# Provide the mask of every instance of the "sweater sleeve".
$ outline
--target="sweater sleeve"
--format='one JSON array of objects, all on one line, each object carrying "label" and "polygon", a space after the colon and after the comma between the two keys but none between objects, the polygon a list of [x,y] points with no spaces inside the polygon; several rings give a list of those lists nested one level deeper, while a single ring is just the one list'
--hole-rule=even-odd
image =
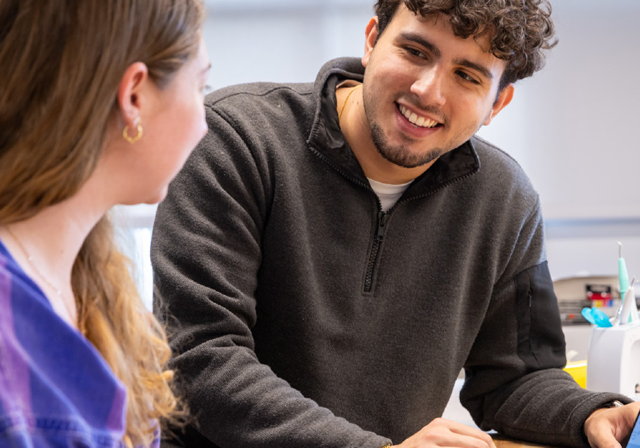
[{"label": "sweater sleeve", "polygon": [[465,367],[466,379],[461,395],[461,402],[470,412],[475,422],[484,430],[495,430],[507,436],[537,443],[561,446],[589,447],[583,432],[584,421],[596,409],[603,404],[616,399],[626,402],[630,401],[627,397],[606,393],[596,393],[584,390],[562,369],[566,365],[564,336],[561,327],[560,316],[550,274],[544,257],[543,224],[538,204],[521,230],[506,271],[495,287],[490,307]]},{"label": "sweater sleeve", "polygon": [[153,232],[152,259],[156,289],[154,312],[167,326],[174,355],[171,366],[177,370],[182,394],[197,421],[186,433],[197,433],[199,446],[239,447],[357,447],[380,448],[390,442],[335,415],[294,389],[257,358],[252,330],[257,318],[257,278],[261,263],[261,234],[268,216],[276,182],[265,151],[254,150],[255,142],[245,141],[229,122],[230,118],[208,108],[207,118],[210,131],[191,156],[183,170],[171,184],[167,198],[159,207]]}]

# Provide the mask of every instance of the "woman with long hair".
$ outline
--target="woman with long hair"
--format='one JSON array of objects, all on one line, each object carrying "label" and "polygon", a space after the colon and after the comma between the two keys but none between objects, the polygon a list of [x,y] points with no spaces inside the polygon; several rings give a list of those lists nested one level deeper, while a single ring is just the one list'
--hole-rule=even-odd
[{"label": "woman with long hair", "polygon": [[176,417],[177,401],[170,388],[173,373],[164,367],[170,355],[163,329],[143,304],[132,280],[129,261],[116,247],[107,211],[116,204],[156,203],[164,198],[168,185],[206,131],[202,93],[209,65],[201,34],[204,11],[200,0],[0,0],[0,446],[150,446],[158,443],[159,422]]}]

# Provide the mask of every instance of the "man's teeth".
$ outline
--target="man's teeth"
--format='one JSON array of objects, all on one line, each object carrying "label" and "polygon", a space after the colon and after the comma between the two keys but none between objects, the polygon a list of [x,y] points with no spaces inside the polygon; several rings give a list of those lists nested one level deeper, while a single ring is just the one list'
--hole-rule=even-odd
[{"label": "man's teeth", "polygon": [[439,123],[433,120],[419,116],[409,110],[403,105],[399,105],[399,109],[402,114],[413,124],[420,127],[431,128],[435,127]]}]

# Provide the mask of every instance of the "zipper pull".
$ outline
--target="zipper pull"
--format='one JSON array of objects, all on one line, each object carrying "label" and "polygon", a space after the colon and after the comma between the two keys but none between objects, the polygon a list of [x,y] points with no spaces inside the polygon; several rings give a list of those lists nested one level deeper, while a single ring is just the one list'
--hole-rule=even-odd
[{"label": "zipper pull", "polygon": [[385,227],[387,220],[389,215],[386,213],[382,211],[378,213],[378,225],[376,237],[380,240],[382,240],[384,235]]}]

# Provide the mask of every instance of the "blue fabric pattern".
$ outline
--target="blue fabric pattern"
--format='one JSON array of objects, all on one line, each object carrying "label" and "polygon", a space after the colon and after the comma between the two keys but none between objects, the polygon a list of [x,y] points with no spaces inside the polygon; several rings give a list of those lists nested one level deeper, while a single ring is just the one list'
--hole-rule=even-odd
[{"label": "blue fabric pattern", "polygon": [[122,440],[126,426],[126,390],[97,350],[80,332],[70,326],[56,314],[43,292],[25,273],[0,241],[0,447],[124,447]]}]

